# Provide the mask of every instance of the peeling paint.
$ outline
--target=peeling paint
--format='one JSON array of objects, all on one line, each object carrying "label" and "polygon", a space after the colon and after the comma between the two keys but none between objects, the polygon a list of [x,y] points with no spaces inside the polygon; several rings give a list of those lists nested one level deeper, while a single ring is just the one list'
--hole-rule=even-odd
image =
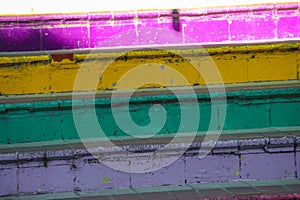
[{"label": "peeling paint", "polygon": [[[50,58],[45,56],[0,57],[0,62],[2,66],[0,69],[0,92],[2,95],[11,94],[31,94],[61,92],[67,92],[72,91],[76,75],[79,69],[82,65],[95,74],[100,73],[101,78],[97,86],[92,88],[85,86],[80,90],[95,90],[130,89],[116,85],[119,79],[127,72],[144,62],[145,57],[149,63],[160,63],[161,66],[153,67],[153,73],[144,76],[146,83],[150,76],[157,76],[155,72],[160,73],[165,77],[164,86],[182,86],[187,84],[172,77],[168,70],[163,70],[163,66],[167,66],[173,68],[185,77],[191,85],[219,84],[213,81],[205,82],[198,71],[212,64],[207,59],[207,55],[195,56],[203,51],[199,49],[186,49],[184,50],[174,50],[170,55],[166,50],[130,52],[111,63],[107,70],[101,73],[101,68],[105,63],[105,58],[115,56],[115,53],[98,53],[89,55],[87,62],[82,62],[88,55],[84,54],[75,54],[71,57],[65,59],[60,58],[58,62],[50,62]],[[226,47],[206,48],[207,52],[210,53],[212,60],[216,65],[220,73],[225,84],[263,81],[294,80],[298,80],[298,63],[300,59],[299,48],[299,43],[287,45],[286,44],[276,45],[261,45],[230,47]],[[191,58],[196,65],[192,66],[189,60],[174,56],[176,53]],[[154,84],[150,84],[143,86],[150,88],[158,86]],[[128,80],[129,85],[134,83],[134,80]],[[294,49],[292,52],[290,46]]]},{"label": "peeling paint", "polygon": [[[109,44],[109,46],[127,46],[135,44],[139,41],[143,40],[143,45],[160,44],[164,44],[164,41],[154,39],[157,33],[151,33],[146,41],[140,33],[144,27],[150,27],[160,29],[166,29],[180,31],[183,39],[176,42],[182,44],[191,43],[185,38],[191,38],[193,43],[237,42],[252,41],[260,41],[265,42],[266,40],[299,38],[299,14],[298,7],[292,4],[285,3],[281,6],[269,5],[249,5],[245,7],[209,8],[200,9],[182,9],[172,15],[172,9],[163,11],[155,10],[137,10],[118,13],[113,11],[109,12],[69,14],[62,14],[18,16],[1,16],[0,41],[0,52],[35,51],[73,49],[94,48],[100,43],[118,34],[128,31],[132,31],[132,35],[124,40],[122,44]],[[176,28],[172,28],[174,23]]]},{"label": "peeling paint", "polygon": [[[201,159],[194,152],[199,150],[201,143],[196,142],[191,145],[195,148],[190,149],[181,157],[171,165],[153,172],[138,174],[123,173],[107,167],[101,163],[101,159],[91,162],[87,164],[86,160],[95,160],[95,157],[90,156],[85,149],[79,148],[74,148],[77,144],[74,140],[69,143],[69,148],[62,150],[58,149],[64,147],[64,142],[55,144],[55,148],[51,148],[51,144],[44,143],[43,149],[48,147],[47,153],[37,151],[42,146],[27,145],[27,150],[13,145],[14,149],[10,147],[7,151],[13,150],[19,152],[18,156],[8,153],[1,153],[0,158],[0,181],[1,187],[0,192],[0,196],[8,195],[27,194],[50,193],[78,191],[104,190],[109,189],[132,188],[149,187],[167,185],[178,185],[200,183],[210,183],[234,181],[281,179],[288,179],[295,178],[300,169],[296,161],[300,157],[294,157],[295,152],[300,155],[294,148],[284,153],[251,153],[244,151],[239,151],[232,153],[227,152],[228,146],[218,147],[220,153],[216,154],[212,153]],[[124,155],[113,149],[107,149],[107,158],[116,165],[121,163],[120,158]],[[169,158],[174,150],[171,149],[161,154],[160,158]],[[247,143],[246,139],[236,139],[230,144],[238,144]],[[266,132],[264,139],[272,138],[277,132]],[[48,162],[48,168],[43,167],[44,160],[40,157],[45,155]],[[275,137],[280,143],[284,143],[287,137]],[[136,153],[132,161],[145,158]],[[250,144],[247,148],[251,149],[260,148],[260,146]],[[149,144],[145,143],[136,146],[147,149]],[[290,138],[299,137],[290,132],[285,132],[290,134]],[[245,159],[237,159],[239,154]],[[157,145],[164,141],[157,140]],[[27,155],[31,155],[32,159],[28,159]],[[294,139],[294,146],[298,145]],[[134,167],[134,161],[130,164]],[[226,143],[226,138],[222,142]],[[176,144],[173,148],[177,149]],[[241,149],[239,145],[237,149]],[[68,150],[70,155],[66,153]],[[76,168],[71,166],[76,165]]]},{"label": "peeling paint", "polygon": [[101,180],[101,184],[110,183],[111,181],[109,177],[105,177]]},{"label": "peeling paint", "polygon": [[[47,97],[42,95],[27,95],[26,98],[16,97],[2,98],[2,111],[0,115],[0,127],[4,134],[0,139],[0,144],[12,143],[75,139],[79,138],[74,123],[72,113],[72,103],[77,106],[76,112],[81,113],[87,129],[86,137],[98,137],[97,133],[90,128],[88,118],[92,102],[90,98],[79,99],[73,101],[66,96]],[[234,90],[227,91],[227,110],[224,131],[229,130],[240,130],[258,128],[285,127],[286,126],[300,126],[299,110],[300,88],[295,86],[287,85],[283,88],[273,88],[255,89],[238,88]],[[159,102],[166,109],[167,119],[163,127],[157,127],[155,130],[158,135],[165,135],[177,132],[180,121],[180,117],[181,109],[188,109],[191,105],[187,100],[181,107],[176,101],[176,96],[171,93],[165,93],[166,89],[146,89],[151,93],[146,93],[142,90],[138,92],[131,98],[129,111],[132,113],[132,118],[138,125],[146,125],[150,123],[149,112],[156,112],[149,107]],[[111,104],[110,93],[104,93],[98,95],[95,100],[96,112],[103,114],[97,116],[100,124],[108,137],[116,137],[127,136],[127,133],[120,129],[114,120],[111,109]],[[217,115],[212,115],[211,110],[210,96],[207,92],[199,89],[197,94],[199,109],[201,116],[198,128],[199,134],[204,134],[208,127],[212,116],[221,117]],[[285,148],[274,148],[276,141],[273,139],[263,151],[274,152],[287,151],[294,147],[287,145],[291,142],[286,139]],[[119,98],[114,102],[120,105],[115,111],[120,115],[124,114],[124,98]],[[264,145],[266,141],[258,140],[249,140],[249,143],[256,143],[260,145]],[[181,93],[178,98],[187,99],[191,97],[190,94]],[[191,129],[188,121],[183,130],[188,133]],[[215,98],[222,97],[222,94],[216,92],[210,95]],[[135,134],[145,135],[150,133],[143,131]],[[216,119],[217,123],[215,125],[217,129],[220,122]],[[228,153],[236,150],[234,149],[228,149]]]},{"label": "peeling paint", "polygon": [[239,171],[237,170],[235,170],[233,175],[236,177],[239,176]]}]

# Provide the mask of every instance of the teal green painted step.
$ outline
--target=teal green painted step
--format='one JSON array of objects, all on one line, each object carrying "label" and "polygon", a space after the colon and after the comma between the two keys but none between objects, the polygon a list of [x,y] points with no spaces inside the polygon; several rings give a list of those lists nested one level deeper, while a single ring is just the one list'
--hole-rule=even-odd
[{"label": "teal green painted step", "polygon": [[[182,92],[178,97],[185,102],[180,106],[176,97],[172,93],[162,90],[158,92],[150,93],[143,91],[130,99],[130,104],[129,109],[131,117],[138,126],[147,126],[151,121],[149,115],[154,115],[162,112],[154,108],[150,108],[155,104],[160,104],[164,106],[166,114],[166,123],[162,124],[158,118],[155,126],[145,130],[122,130],[115,121],[112,113],[110,95],[98,95],[95,102],[97,121],[101,126],[106,137],[112,137],[127,136],[129,133],[135,136],[140,136],[150,134],[173,134],[177,132],[188,132],[195,131],[195,114],[198,110],[200,114],[200,122],[196,124],[196,130],[203,133],[208,130],[210,121],[212,121],[211,129],[217,130],[223,127],[220,118],[220,112],[226,105],[226,117],[223,129],[228,130],[263,128],[277,127],[300,126],[300,85],[290,85],[292,86],[273,88],[248,89],[240,88],[227,90],[226,96],[227,102],[218,101],[218,98],[222,98],[224,94],[217,92],[212,93],[211,96],[218,102],[216,106],[216,113],[212,113],[211,103],[210,95],[205,90],[197,90],[197,104],[189,101],[194,95]],[[81,133],[79,136],[73,120],[71,93],[69,96],[50,98],[52,97],[34,96],[3,98],[0,102],[0,144],[60,140],[96,137],[104,137],[104,135],[100,135],[90,118],[94,116],[92,107],[93,103],[93,99],[87,98],[78,99],[73,102],[76,106],[75,115],[81,117],[79,121],[82,126]],[[122,104],[125,100],[123,97],[116,100],[118,104],[114,112],[122,119],[127,119],[126,112],[126,106]],[[185,115],[184,123],[179,127],[182,112],[186,112],[191,115]]]}]

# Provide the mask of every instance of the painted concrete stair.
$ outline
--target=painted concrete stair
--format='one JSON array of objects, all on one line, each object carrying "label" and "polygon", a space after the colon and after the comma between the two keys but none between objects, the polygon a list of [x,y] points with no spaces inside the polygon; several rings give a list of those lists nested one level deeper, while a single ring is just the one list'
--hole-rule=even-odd
[{"label": "painted concrete stair", "polygon": [[[1,195],[16,195],[114,189],[134,187],[133,188],[168,185],[180,185],[205,182],[211,183],[238,180],[269,180],[281,178],[298,179],[300,158],[298,154],[299,148],[299,81],[294,81],[227,85],[226,89],[227,101],[227,116],[224,128],[217,143],[205,158],[200,158],[201,152],[206,145],[210,146],[210,140],[203,143],[207,129],[207,120],[211,115],[216,116],[212,120],[217,122],[218,115],[211,114],[208,103],[211,96],[218,97],[218,89],[209,95],[206,87],[195,86],[201,114],[205,122],[201,121],[199,132],[187,150],[172,164],[157,171],[139,174],[119,172],[102,164],[102,158],[115,165],[125,165],[120,160],[120,155],[125,156],[108,143],[106,139],[101,137],[87,125],[86,137],[78,137],[71,112],[71,105],[70,94],[10,96],[2,99],[1,125],[7,136],[2,142],[1,149],[1,174]],[[133,111],[138,119],[148,120],[143,116],[148,112],[149,105],[162,101],[167,111],[171,111],[166,128],[163,128],[161,133],[153,137],[139,139],[127,136],[109,121],[105,123],[109,139],[117,146],[130,152],[136,152],[136,156],[131,157],[131,162],[139,161],[143,158],[147,160],[147,153],[154,151],[169,143],[174,135],[178,121],[173,117],[180,110],[174,101],[175,97],[167,89],[141,89],[132,97]],[[185,147],[186,142],[192,137],[187,129],[185,133],[163,153],[161,158],[168,158],[179,155],[175,153],[179,146]],[[90,107],[89,93],[82,93],[76,104],[78,112],[82,115],[89,112]],[[109,103],[110,92],[96,94],[96,108],[101,113],[110,113],[103,111]],[[183,88],[177,88],[185,98],[189,97]],[[109,114],[101,119],[107,119]],[[94,155],[102,155],[105,157],[98,157]],[[136,166],[131,163],[132,169]]]},{"label": "painted concrete stair", "polygon": [[[299,2],[292,2],[290,3],[278,3],[238,6],[231,7],[227,6],[221,7],[182,9],[177,16],[172,15],[172,10],[147,10],[123,11],[119,12],[115,11],[95,13],[82,13],[31,15],[5,15],[1,16],[0,31],[0,52],[43,51],[69,49],[78,49],[104,47],[153,45],[171,43],[171,44],[210,43],[240,43],[252,41],[268,41],[277,40],[296,39],[300,37],[299,12]],[[179,18],[179,31],[174,30],[173,23],[174,17]],[[165,33],[169,37],[164,37]]]},{"label": "painted concrete stair", "polygon": [[[247,7],[181,10],[179,14],[180,20],[180,32],[176,31],[172,25],[174,16],[168,11],[138,11],[134,13],[121,12],[31,16],[1,16],[0,36],[0,134],[0,195],[21,195],[28,194],[99,190],[138,187],[160,186],[165,184],[176,185],[183,185],[187,183],[271,179],[283,178],[296,179],[299,173],[299,131],[300,127],[299,42],[299,3],[272,4]],[[116,145],[133,152],[146,153],[162,146],[178,131],[180,109],[191,108],[188,102],[183,106],[179,106],[175,96],[167,89],[154,84],[148,84],[137,90],[131,100],[130,112],[137,124],[144,125],[149,123],[148,113],[151,106],[156,103],[161,103],[168,112],[166,124],[162,127],[157,127],[159,134],[147,139],[135,139],[121,130],[113,120],[110,97],[113,91],[124,93],[137,83],[128,81],[127,85],[118,85],[119,78],[135,67],[147,63],[159,63],[152,68],[167,78],[163,85],[175,88],[187,100],[193,96],[185,92],[185,87],[191,86],[195,89],[201,117],[197,136],[191,146],[174,164],[152,173],[136,174],[118,172],[105,166],[91,154],[81,142],[86,141],[91,151],[106,143],[89,124],[89,114],[93,112],[94,99],[92,91],[97,90],[95,100],[97,119],[105,131],[105,136],[111,139]],[[86,65],[91,74],[96,74],[103,69],[105,58],[113,62],[106,71],[100,74],[101,80],[95,85],[86,85],[81,87],[72,102],[75,78],[81,67]],[[200,144],[212,120],[212,131],[223,129],[217,144],[204,159],[199,159]],[[224,126],[220,123],[220,112],[213,112],[211,108],[211,99],[225,97],[218,90],[219,85],[224,83],[226,91],[226,103],[216,105],[219,109],[227,107]],[[86,132],[79,135],[73,120],[72,103],[75,104],[77,114],[88,117],[83,122]],[[198,73],[214,65],[220,73],[222,80],[205,80]],[[162,156],[172,156],[172,147],[177,148],[187,140],[191,131],[188,123],[181,133],[185,135]],[[167,67],[178,70],[186,79],[188,83],[170,77]],[[120,155],[108,146],[106,150],[111,152],[111,162],[118,165]],[[119,98],[120,107],[116,111],[119,116],[123,114],[122,98]],[[136,136],[148,136],[149,132],[137,132]],[[215,85],[212,93],[208,93],[207,86]],[[141,74],[141,78],[147,81],[148,76]],[[132,159],[138,160],[142,158],[138,155]]]},{"label": "painted concrete stair", "polygon": [[[0,62],[1,66],[0,71],[0,93],[3,95],[9,95],[70,92],[74,90],[83,91],[102,90],[116,90],[131,89],[138,86],[139,80],[145,82],[144,88],[160,87],[162,86],[148,82],[152,80],[160,81],[163,87],[188,86],[214,84],[224,84],[292,80],[299,80],[299,54],[299,42],[285,41],[287,42],[249,44],[237,45],[232,44],[215,46],[209,45],[203,47],[198,45],[194,46],[167,46],[152,50],[142,49],[137,50],[131,47],[120,49],[109,49],[69,51],[40,52],[22,53],[0,56]],[[135,69],[143,66],[144,73],[140,72],[137,80],[130,78],[122,84],[119,84],[121,78]],[[76,87],[75,83],[80,73],[88,77],[84,80],[84,84]],[[175,71],[176,72],[180,74],[185,78],[174,76]],[[148,64],[148,68],[143,65]],[[94,83],[94,79],[99,81]]]},{"label": "painted concrete stair", "polygon": [[[92,93],[79,93],[75,95],[68,93],[41,95],[26,95],[2,97],[0,106],[1,110],[1,144],[13,144],[17,143],[75,139],[84,138],[96,138],[128,136],[145,136],[152,134],[172,135],[178,132],[186,133],[196,131],[200,134],[207,131],[220,130],[258,129],[263,128],[298,126],[300,121],[299,108],[300,88],[299,81],[279,81],[275,82],[226,85],[226,93],[220,92],[217,86],[209,91],[206,87],[194,86],[195,95],[186,91],[184,87],[173,89],[179,94],[175,96],[169,89],[138,89],[130,99],[130,106],[126,105],[127,99],[120,97],[112,101],[112,92],[97,92],[95,100]],[[164,112],[154,108],[157,103],[165,107],[166,119],[164,124],[153,125],[152,130],[146,129],[135,131],[126,130],[116,119],[116,115],[131,119],[139,126],[145,126],[151,122],[149,115]],[[200,120],[194,124],[193,115],[183,115],[182,112],[188,112],[192,109],[200,114]],[[99,133],[98,128],[91,123],[94,116],[97,121],[97,125],[101,126],[103,133]],[[124,90],[121,94],[126,96],[127,94]],[[198,103],[189,100],[194,98]],[[180,118],[185,118],[186,121],[182,122]],[[78,115],[79,121],[74,120]],[[127,116],[127,110],[131,116]]]},{"label": "painted concrete stair", "polygon": [[[1,145],[0,165],[1,169],[0,177],[1,183],[0,195],[26,195],[44,193],[73,192],[84,192],[100,190],[131,188],[138,189],[168,185],[175,186],[200,183],[211,183],[237,181],[285,179],[297,179],[300,168],[300,159],[299,142],[300,136],[299,127],[291,127],[289,128],[265,129],[228,131],[220,137],[217,143],[207,156],[203,158],[199,158],[199,149],[204,146],[202,142],[204,138],[200,136],[195,138],[190,148],[172,164],[157,171],[139,174],[120,172],[108,167],[102,163],[102,159],[109,159],[109,162],[119,165],[124,165],[120,159],[120,153],[107,145],[104,154],[99,147],[105,145],[105,140],[88,140],[84,141],[74,140],[30,143],[24,144]],[[131,167],[135,167],[134,163],[143,159],[148,159],[147,152],[156,149],[169,142],[170,137],[158,137],[150,139],[125,139],[115,138],[114,143],[120,147],[132,152],[140,152],[131,157]],[[178,149],[178,144],[183,144],[186,138],[181,139],[159,156],[168,157],[177,156],[171,148]],[[149,145],[154,148],[149,150]],[[105,154],[109,152],[109,156]]]},{"label": "painted concrete stair", "polygon": [[[219,122],[217,113],[212,113],[210,103],[212,98],[222,97],[217,86],[210,95],[206,86],[194,86],[201,115],[198,134],[186,152],[172,164],[157,171],[142,174],[126,173],[114,170],[106,166],[100,160],[104,158],[115,165],[120,165],[120,152],[113,149],[105,139],[89,126],[89,120],[83,121],[86,125],[85,135],[79,135],[74,124],[72,112],[72,93],[64,93],[36,95],[2,96],[1,101],[1,131],[2,135],[0,174],[1,195],[16,195],[78,191],[102,190],[135,187],[161,186],[166,184],[175,185],[183,185],[187,183],[208,182],[220,182],[236,180],[265,180],[281,178],[298,178],[300,158],[298,154],[300,124],[299,105],[299,81],[278,81],[272,82],[226,85],[227,108],[224,128],[217,143],[207,156],[199,159],[200,148],[210,144],[210,140],[205,143],[201,143],[207,133],[209,120]],[[180,107],[176,101],[176,97],[166,88],[149,89],[138,89],[131,99],[131,112],[139,124],[147,124],[150,119],[146,117],[150,106],[156,103],[161,103],[169,114],[166,124],[161,130],[159,134],[149,138],[138,139],[128,135],[117,127],[111,114],[110,91],[96,93],[95,103],[99,121],[103,127],[107,136],[114,144],[130,152],[136,152],[136,156],[131,157],[132,162],[139,161],[143,158],[147,159],[147,153],[158,149],[170,141],[178,129],[179,120],[175,116],[180,115],[180,109],[189,108],[188,103]],[[74,100],[77,112],[82,116],[90,113],[93,97],[90,92],[80,92]],[[168,158],[178,156],[174,150],[192,138],[188,125],[186,130],[181,132],[182,136],[162,154],[162,158]],[[186,91],[184,86],[175,88],[187,101],[191,96]],[[101,151],[99,147],[104,146],[104,157],[95,157],[91,152]],[[219,124],[215,123],[212,131],[220,129]],[[121,105],[118,111],[120,115],[123,111]],[[143,132],[138,133],[146,137],[147,133]],[[219,108],[226,105],[218,104]],[[122,97],[119,100],[122,106]]]}]

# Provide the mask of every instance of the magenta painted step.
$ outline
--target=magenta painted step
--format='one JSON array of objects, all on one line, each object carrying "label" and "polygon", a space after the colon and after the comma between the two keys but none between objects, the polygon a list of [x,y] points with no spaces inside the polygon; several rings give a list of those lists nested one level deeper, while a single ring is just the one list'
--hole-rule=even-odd
[{"label": "magenta painted step", "polygon": [[174,17],[171,10],[162,10],[127,12],[91,13],[81,14],[57,14],[33,16],[0,16],[0,52],[26,51],[52,50],[108,47],[146,45],[171,43],[175,44],[198,43],[231,42],[260,40],[259,41],[283,39],[300,39],[300,24],[299,3],[290,3],[288,4],[269,4],[257,6],[199,9],[179,10],[179,31],[174,30],[173,23]]}]

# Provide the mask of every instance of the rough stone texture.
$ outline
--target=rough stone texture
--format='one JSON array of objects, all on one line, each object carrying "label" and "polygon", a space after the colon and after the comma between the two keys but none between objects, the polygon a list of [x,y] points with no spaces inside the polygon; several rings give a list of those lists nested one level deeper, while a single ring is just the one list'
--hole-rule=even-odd
[{"label": "rough stone texture", "polygon": [[214,147],[213,152],[214,154],[219,153],[223,153],[221,154],[228,153],[234,153],[238,152],[238,146],[239,148],[238,141],[239,140],[229,140],[227,141],[219,140]]},{"label": "rough stone texture", "polygon": [[286,137],[284,138],[270,138],[269,141],[268,146],[267,144],[266,150],[269,152],[289,152],[294,151],[294,138],[290,137]]},{"label": "rough stone texture", "polygon": [[[1,150],[4,151],[0,153],[0,169],[12,168],[17,167],[17,163],[13,161],[19,160],[18,159],[18,155],[15,151],[15,153],[11,153],[10,148],[11,147],[7,147],[9,148],[9,152],[8,150],[6,153],[4,149]],[[9,145],[0,145],[1,146],[11,146]],[[11,162],[12,161],[14,162]]]},{"label": "rough stone texture", "polygon": [[240,147],[240,151],[242,154],[245,153],[264,153],[265,151],[264,147],[265,147],[267,140],[266,142],[266,138],[259,138],[257,139],[249,139],[241,140],[239,141]]}]

